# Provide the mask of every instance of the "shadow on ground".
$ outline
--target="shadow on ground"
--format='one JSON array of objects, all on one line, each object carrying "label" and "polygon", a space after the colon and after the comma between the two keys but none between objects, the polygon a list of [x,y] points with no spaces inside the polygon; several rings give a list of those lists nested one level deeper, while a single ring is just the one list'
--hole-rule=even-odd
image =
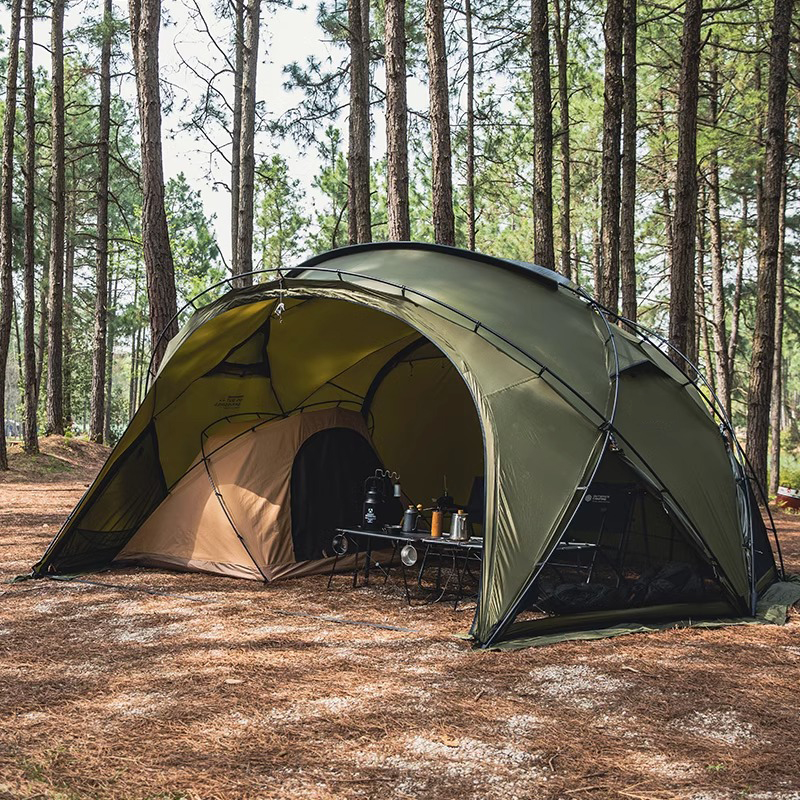
[{"label": "shadow on ground", "polygon": [[[173,798],[559,798],[630,798],[714,800],[736,797],[782,800],[800,797],[797,766],[800,615],[795,611],[788,626],[675,631],[510,653],[476,652],[454,635],[468,630],[472,613],[443,606],[408,608],[398,583],[353,590],[342,577],[329,593],[322,577],[265,585],[223,578],[148,570],[125,570],[86,576],[91,581],[124,585],[128,590],[79,583],[27,582],[0,588],[0,798]],[[0,484],[2,581],[29,569],[83,490],[104,453],[69,445],[65,471],[43,474],[30,466]],[[800,565],[800,517],[779,516],[789,567]],[[329,622],[320,616],[409,628],[403,631]]]}]

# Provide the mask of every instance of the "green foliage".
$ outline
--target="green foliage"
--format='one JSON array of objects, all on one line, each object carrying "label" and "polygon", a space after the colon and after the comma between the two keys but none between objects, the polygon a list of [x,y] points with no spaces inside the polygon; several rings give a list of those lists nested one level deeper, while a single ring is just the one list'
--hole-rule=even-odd
[{"label": "green foliage", "polygon": [[[318,6],[317,21],[323,45],[311,41],[284,70],[284,90],[293,93],[288,103],[270,101],[258,108],[257,130],[269,129],[274,139],[258,141],[254,246],[259,266],[289,266],[305,255],[345,245],[348,240],[346,135],[348,74],[347,3],[326,0]],[[771,0],[757,0],[745,6],[705,10],[697,148],[699,186],[708,188],[708,169],[715,156],[720,166],[722,235],[727,324],[730,330],[735,276],[742,263],[741,312],[733,381],[733,421],[739,428],[745,423],[753,320],[756,305],[757,193],[763,162]],[[532,185],[532,110],[529,39],[530,7],[510,0],[484,0],[472,3],[475,50],[475,186],[478,250],[527,261],[533,252]],[[666,331],[669,297],[670,230],[677,145],[677,85],[683,5],[638,3],[638,109],[636,243],[640,319],[662,332]],[[105,26],[96,9],[68,33],[67,90],[68,194],[72,207],[69,237],[74,256],[74,317],[69,327],[73,355],[68,368],[76,430],[85,426],[91,373],[96,225],[97,54]],[[142,393],[142,372],[149,350],[149,321],[140,229],[139,147],[136,110],[115,91],[112,114],[109,337],[113,348],[111,427],[120,431]],[[581,268],[577,280],[590,291],[599,229],[604,67],[603,2],[573,0],[568,62],[572,251]],[[786,286],[782,449],[788,470],[800,466],[800,282],[797,239],[800,160],[796,158],[800,96],[790,88]],[[181,173],[168,180],[164,191],[180,303],[224,277],[227,271],[214,234],[215,220],[205,213],[198,189]],[[410,236],[420,241],[432,241],[431,160],[423,0],[408,0],[406,7],[409,85]],[[230,8],[219,6],[205,20],[226,27],[218,48],[190,66],[196,79],[208,83],[202,92],[176,103],[172,122],[227,158],[230,136]],[[466,245],[466,75],[464,7],[455,3],[446,13],[457,243]],[[371,7],[373,154],[371,167],[373,239],[387,237],[386,165],[383,150],[383,0]],[[50,86],[46,69],[37,72],[36,267],[37,298],[46,293],[49,228]],[[553,189],[556,226],[560,212],[561,154],[554,44],[551,37],[554,124]],[[312,180],[302,183],[282,143],[288,136],[303,144],[320,164]],[[15,278],[19,305],[22,250],[22,181],[14,189],[13,231]],[[114,75],[130,71],[125,21],[113,21]],[[12,335],[8,399],[16,417],[20,399],[16,346]],[[701,357],[701,367],[713,378],[713,357]],[[15,152],[17,174],[22,174],[21,137]],[[711,110],[715,88],[720,113],[716,125]],[[794,76],[800,63],[795,48],[791,56]],[[706,299],[710,302],[709,273],[706,269]]]},{"label": "green foliage", "polygon": [[165,188],[165,204],[179,300],[179,306],[212,284],[221,280],[224,276],[218,247],[211,229],[214,220],[206,217],[199,191],[190,187],[183,172],[167,181]]},{"label": "green foliage", "polygon": [[308,225],[308,218],[301,213],[304,197],[299,180],[290,178],[287,162],[280,156],[275,154],[270,161],[265,160],[258,166],[255,191],[256,201],[256,246],[261,252],[260,268],[285,267],[303,251],[303,235]]},{"label": "green foliage", "polygon": [[780,485],[787,488],[800,489],[800,467],[791,468],[787,467],[781,468],[780,479]]},{"label": "green foliage", "polygon": [[341,132],[335,126],[330,126],[326,129],[324,137],[318,144],[318,154],[322,164],[319,174],[313,179],[312,186],[324,197],[324,207],[314,206],[314,216],[315,228],[311,232],[308,239],[308,246],[312,253],[347,245],[347,166],[342,147]]},{"label": "green foliage", "polygon": [[[65,65],[65,87],[67,159],[66,176],[67,223],[66,248],[73,267],[72,312],[66,294],[64,325],[65,347],[64,381],[71,415],[71,435],[87,432],[91,387],[94,320],[96,252],[96,207],[98,116],[98,91],[95,65],[73,47]],[[149,334],[143,334],[149,324],[140,227],[139,148],[135,109],[118,96],[112,98],[112,125],[110,170],[108,343],[111,349],[110,428],[118,436],[127,424],[131,409],[141,396],[143,371],[149,356]],[[225,275],[213,230],[213,220],[205,215],[199,192],[190,187],[183,173],[166,182],[165,193],[179,298],[188,298]],[[35,332],[41,330],[42,301],[47,295],[50,224],[49,182],[50,166],[50,86],[48,74],[40,69],[36,74],[36,128],[35,217],[36,307]],[[14,254],[16,314],[21,312],[23,241],[23,182],[16,182],[14,198]],[[7,406],[8,419],[21,420],[22,388],[18,339],[12,335]],[[69,35],[75,38],[84,37],[93,48],[99,41],[101,22],[91,20]],[[22,175],[24,154],[21,138],[15,151],[16,173]],[[144,341],[144,351],[132,360],[134,337]],[[21,94],[17,125],[21,137],[25,120]],[[114,22],[114,36],[118,39],[124,26]],[[42,385],[47,381],[44,363]]]}]

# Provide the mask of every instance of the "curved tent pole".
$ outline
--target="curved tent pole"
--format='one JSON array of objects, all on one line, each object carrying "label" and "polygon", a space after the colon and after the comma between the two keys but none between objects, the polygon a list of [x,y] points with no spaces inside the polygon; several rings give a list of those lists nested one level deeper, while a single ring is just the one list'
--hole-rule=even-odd
[{"label": "curved tent pole", "polygon": [[[360,403],[346,399],[341,399],[336,401],[328,400],[298,406],[287,413],[271,412],[239,412],[216,419],[204,428],[200,435],[201,439],[201,453],[203,450],[204,438],[209,438],[209,431],[222,421],[230,422],[238,417],[258,417],[257,422],[223,442],[213,450],[205,455],[208,459],[224,448],[241,437],[276,419],[284,419],[296,412],[301,413],[320,406],[333,406],[339,408],[343,405],[349,404],[355,406],[355,410],[360,411]],[[197,462],[184,472],[172,485],[173,487],[201,462]]]},{"label": "curved tent pole", "polygon": [[[338,275],[340,279],[344,276],[357,278],[401,290],[401,292],[415,295],[462,318],[469,323],[476,334],[482,330],[499,340],[539,367],[539,375],[548,374],[587,408],[605,425],[608,421],[604,414],[589,401],[573,386],[552,369],[502,334],[463,311],[426,293],[390,280],[344,270],[321,267],[313,267],[315,271]],[[150,390],[149,380],[153,374],[153,359],[167,329],[191,303],[186,303],[167,324],[157,340],[151,356],[145,389]],[[277,268],[254,270],[247,275],[264,274],[279,274],[282,281],[282,272]],[[195,298],[233,280],[232,276],[211,286]],[[283,291],[286,296],[290,295],[292,291]],[[243,277],[239,274],[236,278]]]},{"label": "curved tent pole", "polygon": [[378,371],[372,381],[363,399],[361,407],[361,414],[367,414],[371,413],[371,407],[375,396],[381,384],[391,371],[401,363],[406,358],[414,352],[430,341],[427,337],[420,337],[393,355]]},{"label": "curved tent pole", "polygon": [[[563,288],[581,298],[597,311],[603,319],[609,334],[609,340],[613,343],[616,371],[613,377],[615,381],[615,413],[619,386],[619,359],[614,335],[608,317],[612,317],[627,324],[641,333],[644,339],[654,346],[658,346],[651,340],[652,336],[676,352],[693,370],[712,396],[713,401],[709,404],[714,412],[722,419],[724,427],[734,444],[736,451],[745,463],[749,464],[747,457],[740,445],[731,424],[723,410],[718,398],[696,365],[685,355],[659,334],[643,325],[612,312],[581,289],[562,284]],[[487,641],[487,645],[496,639],[519,610],[518,606],[527,591],[535,580],[560,540],[559,536],[550,550],[539,562],[539,567],[526,584],[514,606],[497,625]],[[750,610],[755,613],[756,594],[755,590],[754,539],[751,526],[748,537],[749,541],[745,545],[749,545],[748,562],[751,589]],[[768,510],[782,571],[783,573],[783,564],[781,551],[771,512]],[[605,445],[583,492],[584,497],[596,472],[605,449]],[[621,438],[634,451],[639,459],[653,472],[648,463],[624,437]],[[750,505],[749,493],[745,493],[745,507],[748,513],[748,521],[752,512]],[[606,445],[613,430],[613,420],[607,432]],[[708,549],[699,533],[694,532],[706,551]],[[577,508],[564,529],[566,530],[577,512]],[[697,383],[689,378],[689,383],[698,389]],[[674,504],[685,515],[679,504],[672,498]],[[763,487],[756,481],[758,486],[763,498]],[[661,493],[671,494],[665,486]],[[663,482],[659,480],[663,487]]]},{"label": "curved tent pole", "polygon": [[[201,437],[206,436],[211,428],[223,421],[229,422],[237,417],[243,417],[250,416],[259,418],[256,423],[227,440],[205,455],[209,458],[240,437],[255,430],[262,425],[280,418],[286,418],[291,413],[297,412],[302,413],[317,406],[334,404],[338,407],[348,403],[360,408],[359,404],[354,401],[346,400],[322,401],[297,407],[288,413],[272,412],[240,412],[218,418],[208,425],[201,433]],[[182,480],[202,463],[202,458],[194,463],[174,480],[167,488],[168,494]],[[370,414],[373,426],[375,418]],[[203,447],[203,443],[201,438],[201,452]],[[368,427],[371,422],[367,420]]]},{"label": "curved tent pole", "polygon": [[[743,463],[749,465],[749,461],[739,442],[732,424],[719,398],[698,367],[689,357],[662,335],[650,328],[606,309],[614,317],[640,333],[646,341],[661,351],[663,355],[668,356],[656,342],[666,347],[694,371],[695,379],[687,375],[688,383],[700,391],[700,382],[708,394],[705,398],[713,413],[717,415],[721,421],[721,426],[733,443],[735,452],[740,457],[733,460],[738,464],[740,471],[739,475],[734,475],[737,484],[748,479]],[[752,522],[752,510],[749,492],[744,492],[744,500],[747,522],[747,529],[742,531],[744,538],[742,545],[745,552],[749,575],[751,592],[750,607],[751,613],[755,614],[757,598],[755,568],[755,549]],[[756,479],[750,465],[751,478],[756,484],[767,508],[773,534],[779,554],[780,550],[773,518],[762,487]],[[781,554],[781,571],[783,571]]]},{"label": "curved tent pole", "polygon": [[229,511],[222,495],[217,486],[212,474],[210,467],[209,459],[203,451],[202,459],[212,490],[224,514],[236,536],[242,545],[245,551],[258,571],[262,578],[264,583],[269,583],[268,578],[258,562],[253,555],[244,538],[239,531]]}]

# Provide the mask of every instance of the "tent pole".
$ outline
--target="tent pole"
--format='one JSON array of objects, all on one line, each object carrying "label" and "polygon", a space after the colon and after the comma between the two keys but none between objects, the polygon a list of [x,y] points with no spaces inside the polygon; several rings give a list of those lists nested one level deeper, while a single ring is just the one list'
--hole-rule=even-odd
[{"label": "tent pole", "polygon": [[251,551],[237,527],[231,515],[228,510],[223,497],[217,486],[210,469],[209,458],[206,456],[201,436],[201,448],[202,458],[212,490],[236,536],[239,540],[247,554],[262,577],[264,583],[269,583],[269,579],[253,555]]}]

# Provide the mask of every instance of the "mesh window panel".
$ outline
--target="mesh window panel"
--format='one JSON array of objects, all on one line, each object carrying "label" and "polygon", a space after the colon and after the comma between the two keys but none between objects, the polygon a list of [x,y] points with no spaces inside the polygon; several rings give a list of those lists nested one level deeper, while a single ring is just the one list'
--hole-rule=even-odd
[{"label": "mesh window panel", "polygon": [[613,452],[609,452],[567,531],[546,563],[526,599],[526,611],[558,615],[584,612],[719,600],[724,596],[713,566],[681,525],[671,518],[659,497],[641,481]]},{"label": "mesh window panel", "polygon": [[166,490],[158,457],[158,449],[154,430],[151,425],[114,466],[92,500],[77,518],[70,522],[71,534],[64,537],[50,558],[49,569],[55,572],[76,571],[109,564],[139,527],[166,496]]}]

